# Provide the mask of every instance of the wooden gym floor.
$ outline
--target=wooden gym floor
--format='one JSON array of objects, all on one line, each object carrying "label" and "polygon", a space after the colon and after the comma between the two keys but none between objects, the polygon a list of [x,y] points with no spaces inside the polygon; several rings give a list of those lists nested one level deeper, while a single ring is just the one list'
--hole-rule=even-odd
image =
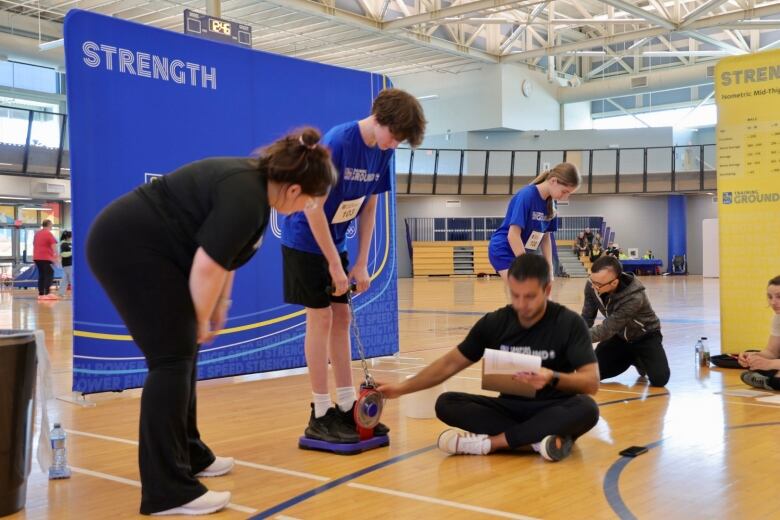
[{"label": "wooden gym floor", "polygon": [[[735,394],[748,388],[739,381],[739,370],[697,369],[692,348],[698,336],[707,336],[715,354],[720,350],[718,280],[689,277],[643,277],[653,304],[660,317],[673,376],[666,389],[651,388],[631,369],[620,377],[602,384],[596,399],[602,411],[599,425],[579,440],[570,458],[552,465],[531,453],[507,453],[488,456],[448,456],[435,449],[436,436],[445,426],[436,419],[407,419],[402,402],[389,401],[382,419],[392,429],[390,446],[351,457],[299,450],[296,444],[308,418],[310,389],[305,374],[272,379],[250,376],[203,382],[199,389],[199,419],[202,435],[216,453],[235,457],[239,463],[230,475],[205,481],[211,489],[233,491],[232,508],[211,517],[217,519],[249,518],[255,515],[281,519],[378,518],[534,518],[557,519],[628,518],[698,519],[731,518],[780,518],[776,489],[776,436],[780,431],[780,406]],[[69,461],[75,473],[70,480],[49,482],[35,465],[29,479],[26,510],[9,519],[136,519],[140,494],[136,461],[139,390],[117,394],[88,396],[93,408],[56,401],[49,415],[69,429]],[[505,304],[504,290],[499,279],[400,279],[399,284],[400,356],[373,361],[372,372],[379,381],[396,380],[411,374],[458,343],[481,314]],[[49,339],[57,395],[69,396],[71,373],[71,301],[37,303],[31,291],[0,294],[0,326],[7,328],[44,328]],[[580,311],[584,279],[556,280],[552,298]],[[480,392],[477,364],[446,383],[449,390]],[[650,452],[632,460],[620,458],[618,451],[631,445],[648,445]],[[771,313],[767,310],[767,334]]]}]

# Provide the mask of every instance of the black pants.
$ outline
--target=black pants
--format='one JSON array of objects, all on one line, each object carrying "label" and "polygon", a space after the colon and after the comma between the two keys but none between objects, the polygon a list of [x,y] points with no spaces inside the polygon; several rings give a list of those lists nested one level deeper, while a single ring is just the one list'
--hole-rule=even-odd
[{"label": "black pants", "polygon": [[38,271],[38,289],[39,295],[48,295],[50,292],[50,288],[53,282],[54,276],[53,262],[46,260],[36,260],[34,261]]},{"label": "black pants", "polygon": [[193,476],[216,460],[214,455],[200,439],[196,418],[196,390],[197,322],[188,282],[190,267],[174,244],[176,239],[165,228],[152,208],[134,192],[119,199],[103,210],[92,225],[87,242],[87,256],[91,269],[121,316],[134,340],[144,354],[149,369],[141,399],[139,461],[142,489],[141,514],[150,514],[182,505],[204,494],[208,490]]},{"label": "black pants", "polygon": [[601,380],[614,377],[624,372],[632,365],[645,371],[652,386],[664,387],[670,378],[670,370],[667,358],[662,343],[662,334],[658,331],[650,333],[635,341],[629,342],[619,336],[615,336],[599,343],[595,351],[598,361]]},{"label": "black pants", "polygon": [[592,429],[598,421],[599,409],[594,400],[585,395],[574,395],[567,398],[543,400],[519,399],[500,397],[493,397],[457,392],[444,392],[436,401],[436,414],[439,419],[449,425],[474,433],[493,435],[505,434],[510,448],[517,448],[538,442],[548,435],[570,436],[575,439]]}]

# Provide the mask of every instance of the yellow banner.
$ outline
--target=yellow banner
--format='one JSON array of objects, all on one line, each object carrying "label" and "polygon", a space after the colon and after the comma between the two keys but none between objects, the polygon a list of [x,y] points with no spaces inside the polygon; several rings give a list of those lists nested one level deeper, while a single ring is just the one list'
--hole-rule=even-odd
[{"label": "yellow banner", "polygon": [[718,110],[717,145],[717,177],[719,208],[721,343],[724,352],[735,352],[748,348],[762,348],[766,345],[773,313],[767,306],[766,291],[768,279],[780,274],[780,51],[772,51],[722,59],[715,68],[715,93]]}]

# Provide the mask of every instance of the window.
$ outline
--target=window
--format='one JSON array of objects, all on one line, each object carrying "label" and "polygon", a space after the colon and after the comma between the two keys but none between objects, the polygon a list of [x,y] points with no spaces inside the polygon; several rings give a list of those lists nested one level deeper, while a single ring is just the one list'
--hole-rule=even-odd
[{"label": "window", "polygon": [[15,220],[15,206],[0,205],[0,224],[13,224]]},{"label": "window", "polygon": [[13,228],[0,228],[0,257],[13,257]]},{"label": "window", "polygon": [[57,93],[57,78],[55,69],[21,63],[11,62],[13,66],[13,88],[24,89],[50,93]]},{"label": "window", "polygon": [[[713,126],[717,124],[717,108],[715,104],[708,104],[695,109],[690,107],[634,114],[600,118],[593,118],[593,129],[613,129],[655,127],[692,127]],[[640,120],[647,124],[642,124]]]}]

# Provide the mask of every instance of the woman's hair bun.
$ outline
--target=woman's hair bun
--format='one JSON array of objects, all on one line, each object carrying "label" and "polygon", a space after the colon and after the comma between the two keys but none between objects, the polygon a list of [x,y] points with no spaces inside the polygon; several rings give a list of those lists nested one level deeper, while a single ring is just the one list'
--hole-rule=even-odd
[{"label": "woman's hair bun", "polygon": [[313,128],[306,128],[302,130],[300,138],[301,144],[310,148],[316,146],[319,142],[321,137],[319,131]]}]

